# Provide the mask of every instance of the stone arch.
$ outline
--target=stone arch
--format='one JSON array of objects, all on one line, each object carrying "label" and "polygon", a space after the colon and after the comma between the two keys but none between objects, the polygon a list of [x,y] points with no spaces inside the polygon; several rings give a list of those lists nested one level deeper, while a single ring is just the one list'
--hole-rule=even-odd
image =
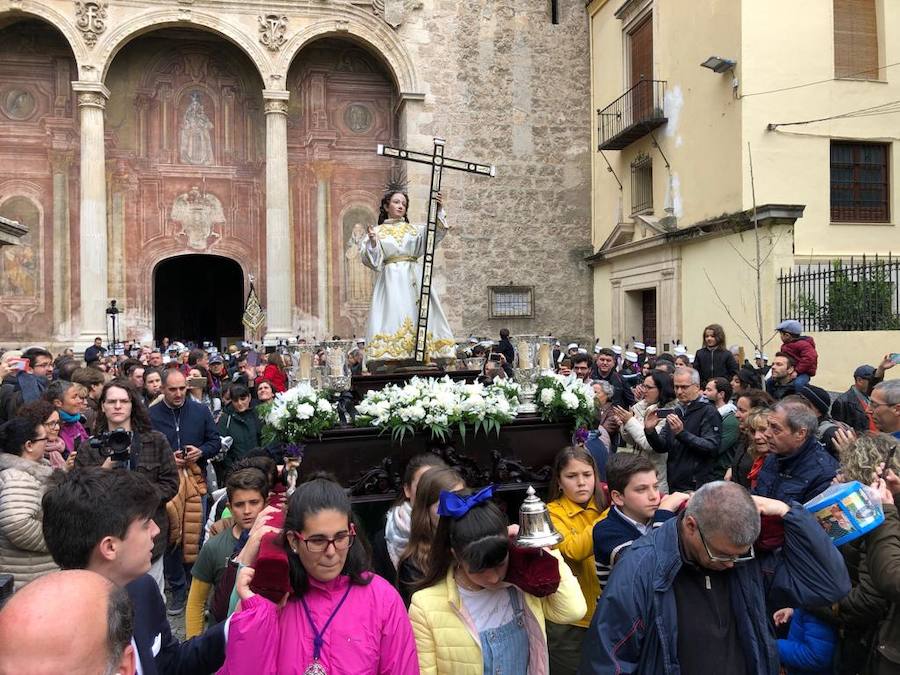
[{"label": "stone arch", "polygon": [[371,17],[365,22],[355,17],[347,19],[333,20],[325,20],[314,23],[294,35],[283,48],[275,66],[274,72],[281,82],[286,82],[288,72],[295,58],[305,46],[316,40],[326,37],[334,37],[348,39],[358,43],[383,60],[401,97],[420,96],[420,84],[412,59],[396,34],[385,26],[376,25],[372,27]]},{"label": "stone arch", "polygon": [[136,38],[148,33],[167,27],[191,28],[214,33],[233,44],[244,53],[254,66],[263,84],[268,83],[272,70],[270,60],[252,39],[238,28],[214,15],[192,9],[167,9],[148,12],[125,22],[112,31],[98,44],[96,57],[100,68],[100,81],[104,80],[111,64],[116,55],[124,46]]},{"label": "stone arch", "polygon": [[34,18],[39,19],[51,25],[63,35],[75,59],[80,75],[85,67],[89,68],[89,58],[87,49],[81,37],[71,21],[65,16],[45,4],[31,0],[22,0],[14,8],[4,11],[0,11],[0,25],[7,25],[21,18]]}]

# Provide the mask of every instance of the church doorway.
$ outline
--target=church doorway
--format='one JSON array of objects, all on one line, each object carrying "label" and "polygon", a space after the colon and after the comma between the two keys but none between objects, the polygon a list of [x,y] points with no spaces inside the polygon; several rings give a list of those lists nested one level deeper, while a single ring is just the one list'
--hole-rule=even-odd
[{"label": "church doorway", "polygon": [[239,264],[232,259],[216,255],[188,254],[167,259],[156,265],[153,275],[154,303],[154,332],[157,343],[165,336],[171,340],[192,341],[199,345],[204,341],[209,341],[218,346],[221,338],[234,338],[243,336],[244,330],[241,320],[244,306],[244,292],[243,273]]}]

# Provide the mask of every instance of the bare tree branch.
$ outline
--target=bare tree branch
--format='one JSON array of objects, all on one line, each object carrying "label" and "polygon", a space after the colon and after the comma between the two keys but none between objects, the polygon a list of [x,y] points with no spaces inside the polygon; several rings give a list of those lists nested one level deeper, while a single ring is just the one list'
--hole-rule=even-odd
[{"label": "bare tree branch", "polygon": [[724,301],[718,292],[707,271],[706,268],[703,268],[704,274],[711,288],[720,304],[732,321],[738,328],[743,335],[750,341],[754,348],[761,351],[761,347],[757,347],[756,343],[754,340],[744,329],[731,312],[728,306]]}]

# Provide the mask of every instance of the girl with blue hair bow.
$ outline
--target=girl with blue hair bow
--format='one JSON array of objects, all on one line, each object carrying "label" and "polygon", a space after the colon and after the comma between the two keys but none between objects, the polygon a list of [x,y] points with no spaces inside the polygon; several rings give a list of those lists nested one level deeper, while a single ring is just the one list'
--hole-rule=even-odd
[{"label": "girl with blue hair bow", "polygon": [[493,485],[477,491],[468,489],[441,493],[438,512],[440,519],[429,555],[427,569],[413,596],[409,613],[416,641],[420,668],[423,673],[476,673],[545,674],[549,670],[545,622],[572,623],[585,615],[586,606],[583,594],[571,571],[556,551],[548,551],[546,560],[558,568],[559,582],[554,591],[540,597],[510,583],[507,579],[521,576],[512,573],[511,558],[512,538],[518,533],[518,525],[509,525],[506,517],[492,501]]}]

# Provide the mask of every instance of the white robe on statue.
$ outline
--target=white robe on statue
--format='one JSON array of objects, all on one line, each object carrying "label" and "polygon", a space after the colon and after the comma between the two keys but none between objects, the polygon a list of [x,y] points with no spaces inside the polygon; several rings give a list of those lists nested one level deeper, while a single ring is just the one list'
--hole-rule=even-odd
[{"label": "white robe on statue", "polygon": [[[426,232],[426,225],[414,225],[401,220],[388,220],[374,228],[379,242],[372,247],[367,236],[359,245],[362,263],[377,273],[374,286],[367,330],[366,358],[370,360],[398,360],[415,358],[416,327]],[[455,340],[432,283],[426,345],[427,358],[455,355]],[[436,230],[436,243],[440,242],[447,232],[445,213],[440,210]]]}]

